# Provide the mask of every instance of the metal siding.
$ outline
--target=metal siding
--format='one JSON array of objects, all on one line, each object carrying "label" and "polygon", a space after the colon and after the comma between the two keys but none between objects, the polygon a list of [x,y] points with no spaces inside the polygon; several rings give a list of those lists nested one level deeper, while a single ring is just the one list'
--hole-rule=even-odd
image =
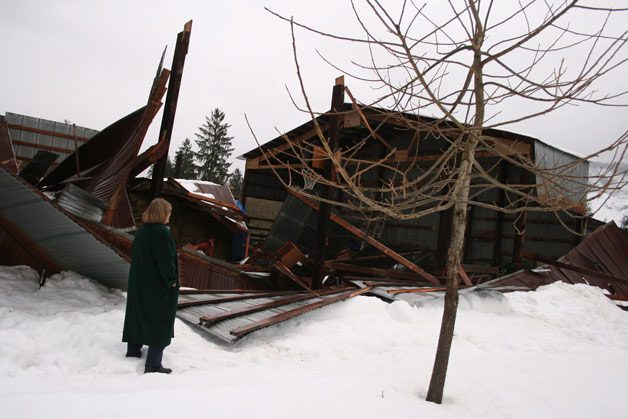
[{"label": "metal siding", "polygon": [[21,180],[0,169],[0,216],[19,228],[21,233],[34,242],[59,265],[63,268],[87,276],[108,286],[126,290],[129,264],[112,249],[94,237],[60,210],[55,207],[44,197],[24,184]]},{"label": "metal siding", "polygon": [[[589,172],[589,163],[586,161],[577,162],[581,159],[576,156],[548,145],[536,139],[534,143],[535,151],[535,163],[539,168],[550,170],[550,174],[555,172],[556,176],[552,176],[552,180],[556,182],[557,186],[548,186],[537,183],[537,190],[540,196],[546,194],[551,198],[557,198],[562,197],[575,204],[583,202],[586,198],[586,188],[578,183],[583,183]],[[564,172],[559,173],[557,168],[569,164],[575,165],[564,170]],[[559,175],[564,175],[575,178],[573,180],[567,179],[559,179]]]}]

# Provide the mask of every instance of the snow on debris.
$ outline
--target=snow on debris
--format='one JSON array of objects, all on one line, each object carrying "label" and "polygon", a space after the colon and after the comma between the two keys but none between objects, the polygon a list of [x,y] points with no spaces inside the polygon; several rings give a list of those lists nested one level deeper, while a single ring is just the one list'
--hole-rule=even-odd
[{"label": "snow on debris", "polygon": [[358,297],[257,332],[230,348],[208,341],[177,319],[173,344],[165,350],[164,364],[174,369],[172,376],[143,375],[143,360],[124,358],[125,346],[120,341],[126,296],[71,272],[53,276],[40,290],[37,273],[27,267],[0,267],[0,405],[6,418],[126,417],[299,418],[504,418],[556,418],[625,417],[625,396],[628,386],[628,314],[614,306],[599,289],[583,285],[554,284],[529,293],[470,295],[462,296],[443,406],[425,402],[443,305],[439,301],[416,308],[404,302],[385,303],[375,297]]}]

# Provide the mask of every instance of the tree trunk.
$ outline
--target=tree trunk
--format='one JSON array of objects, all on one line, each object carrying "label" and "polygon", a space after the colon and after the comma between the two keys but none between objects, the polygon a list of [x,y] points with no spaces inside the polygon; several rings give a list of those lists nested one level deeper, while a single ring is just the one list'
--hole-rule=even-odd
[{"label": "tree trunk", "polygon": [[460,169],[460,174],[456,186],[454,211],[452,223],[451,241],[447,256],[447,280],[443,314],[436,355],[428,392],[426,400],[440,404],[442,400],[449,358],[454,331],[458,302],[458,273],[462,258],[467,218],[467,201],[470,189],[470,173],[478,138],[471,138],[465,147]]},{"label": "tree trunk", "polygon": [[454,211],[452,224],[451,241],[447,261],[447,279],[443,315],[435,359],[426,400],[440,404],[442,400],[451,347],[453,339],[458,303],[458,274],[464,249],[464,242],[467,217],[468,200],[470,193],[471,176],[476,150],[482,131],[485,108],[481,47],[484,39],[484,30],[475,5],[472,0],[469,5],[475,18],[476,26],[473,42],[474,52],[474,62],[472,67],[474,74],[474,89],[473,93],[476,111],[472,128],[469,132],[468,141],[464,144],[463,153],[452,199],[454,200]]}]

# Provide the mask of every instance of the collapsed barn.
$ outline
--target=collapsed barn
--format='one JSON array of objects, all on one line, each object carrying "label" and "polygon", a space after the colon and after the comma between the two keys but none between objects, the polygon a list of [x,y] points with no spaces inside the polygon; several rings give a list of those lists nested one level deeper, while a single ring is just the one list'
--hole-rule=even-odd
[{"label": "collapsed barn", "polygon": [[[585,187],[574,181],[570,188],[574,190],[572,216],[549,212],[525,211],[523,215],[502,213],[473,204],[469,210],[465,243],[464,262],[470,269],[486,267],[494,268],[494,272],[504,271],[521,266],[526,256],[532,259],[538,256],[557,258],[569,251],[582,240],[580,234],[592,231],[600,224],[592,219],[584,217],[585,208],[577,204],[585,199]],[[298,239],[294,241],[302,248],[310,250],[315,246],[316,215],[304,216],[309,210],[277,180],[277,175],[283,176],[285,182],[300,187],[304,187],[303,181],[293,176],[289,181],[285,158],[276,158],[284,151],[301,143],[306,144],[312,149],[312,155],[316,155],[317,133],[313,121],[308,122],[244,154],[246,168],[242,198],[250,218],[249,225],[254,243],[263,243],[267,251],[281,243],[280,231],[273,227],[275,220],[285,218],[294,221],[290,229],[297,232]],[[371,137],[370,141],[354,158],[375,163],[393,150],[394,154],[386,163],[397,163],[402,171],[412,164],[419,170],[428,170],[449,146],[447,139],[428,132],[416,135],[416,115],[402,114],[393,117],[388,110],[371,107],[356,109],[350,104],[345,104],[338,148],[349,147],[359,139]],[[353,210],[339,207],[336,215],[398,252],[422,251],[424,268],[434,272],[442,269],[449,244],[452,209],[417,219],[401,221],[390,219],[374,222],[366,220]],[[553,147],[537,139],[505,131],[491,130],[487,134],[503,144],[503,154],[526,156],[541,167],[550,167],[577,161],[575,177],[587,177],[588,163],[571,154]],[[537,187],[537,181],[533,176],[500,156],[487,151],[478,153],[477,161],[505,184],[530,184],[531,188]],[[330,233],[330,253],[337,253],[354,245],[347,231],[336,223]],[[391,170],[380,166],[362,175],[364,185],[384,184],[395,176]],[[482,192],[475,200],[505,206],[506,194],[497,187]],[[316,117],[319,127],[327,128],[331,112]],[[369,125],[376,128],[377,136],[370,134]],[[420,117],[423,121],[434,122],[430,118]],[[292,169],[299,166],[299,162],[292,162]],[[337,201],[344,201],[341,190]]]},{"label": "collapsed barn", "polygon": [[[289,147],[283,135],[245,154],[246,166],[242,200],[248,211],[243,211],[227,186],[200,181],[164,178],[160,166],[167,156],[185,55],[191,29],[190,21],[178,38],[171,72],[159,65],[146,105],[99,131],[34,119],[32,123],[0,120],[0,265],[29,265],[40,271],[42,283],[53,273],[69,269],[125,291],[134,231],[141,222],[141,214],[152,197],[163,196],[173,204],[171,231],[177,244],[181,290],[177,317],[212,336],[231,343],[256,330],[358,295],[373,295],[388,301],[401,300],[414,304],[443,297],[443,268],[451,227],[451,211],[403,222],[390,219],[369,222],[342,207],[331,210],[329,238],[321,240],[319,228],[321,204],[283,186],[276,176],[287,178],[286,167],[272,158]],[[584,216],[584,209],[575,205],[571,210],[575,216],[558,219],[555,213],[532,212],[517,216],[498,213],[479,206],[470,208],[461,277],[464,283],[461,292],[495,292],[532,289],[555,280],[590,283],[606,289],[615,300],[628,296],[628,259],[616,256],[628,254],[628,234],[610,223],[583,240],[579,234],[594,231],[600,223]],[[380,108],[344,106],[338,144],[348,144],[369,134],[364,122],[377,127],[377,134],[360,152],[363,159],[379,159],[393,147],[395,163],[428,167],[448,146],[446,139],[428,134],[417,136],[408,121],[427,118],[406,114],[395,117]],[[510,154],[531,157],[538,165],[550,167],[569,161],[577,161],[576,157],[533,138],[503,131],[492,131]],[[487,151],[478,155],[479,164],[496,171],[502,181],[537,186],[536,179]],[[311,144],[310,155],[317,155],[314,122],[310,121],[285,134],[294,143]],[[158,142],[139,153],[149,126],[161,105],[169,81]],[[532,266],[541,261],[549,268],[522,271],[503,277],[499,276],[526,261]],[[503,202],[507,197],[494,188],[477,195],[488,202]],[[380,168],[367,181],[382,182],[390,175]],[[331,112],[316,117],[319,126],[328,129]],[[40,154],[22,154],[25,141]],[[153,179],[138,176],[154,164]],[[326,260],[314,258],[324,242]],[[584,176],[589,171],[585,161],[576,167]],[[582,193],[574,182],[573,198]],[[28,141],[22,132],[38,135]],[[317,275],[325,278],[320,285],[313,280]]]}]

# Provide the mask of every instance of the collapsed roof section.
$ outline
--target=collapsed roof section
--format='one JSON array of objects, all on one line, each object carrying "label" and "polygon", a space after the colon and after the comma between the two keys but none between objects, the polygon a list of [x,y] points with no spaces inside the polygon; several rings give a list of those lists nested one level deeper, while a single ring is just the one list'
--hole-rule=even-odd
[{"label": "collapsed roof section", "polygon": [[614,222],[610,222],[589,235],[575,248],[555,261],[542,257],[529,255],[541,264],[539,268],[520,271],[494,280],[487,284],[493,287],[514,287],[514,289],[534,290],[540,286],[559,281],[574,284],[583,283],[599,287],[609,292],[609,297],[619,299],[628,298],[628,231],[619,228]]},{"label": "collapsed roof section", "polygon": [[14,151],[18,166],[22,167],[34,158],[38,151],[47,151],[56,154],[51,167],[57,165],[75,151],[80,146],[87,143],[99,131],[66,122],[59,122],[30,116],[7,112],[5,117],[9,130]]},{"label": "collapsed roof section", "polygon": [[94,279],[110,287],[126,289],[129,264],[122,255],[116,252],[107,242],[88,232],[80,222],[37,190],[18,177],[9,173],[6,169],[0,167],[0,228],[5,234],[4,240],[14,240],[14,245],[0,256],[1,263],[6,264],[19,263],[26,260],[15,257],[22,253],[34,259],[50,273],[66,270],[71,270]]}]

